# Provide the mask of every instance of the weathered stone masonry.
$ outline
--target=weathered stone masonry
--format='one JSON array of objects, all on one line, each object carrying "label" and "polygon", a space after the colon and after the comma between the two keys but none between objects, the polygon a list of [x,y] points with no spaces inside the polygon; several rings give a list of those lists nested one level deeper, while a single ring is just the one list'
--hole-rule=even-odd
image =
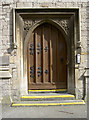
[{"label": "weathered stone masonry", "polygon": [[[2,88],[2,95],[3,99],[5,97],[11,96],[11,98],[17,100],[21,94],[20,88],[22,89],[19,81],[21,80],[17,79],[20,73],[20,70],[19,73],[17,67],[20,61],[18,61],[18,55],[17,50],[20,47],[17,42],[17,45],[13,44],[13,8],[53,8],[71,8],[76,9],[74,8],[79,8],[79,16],[80,26],[79,24],[80,31],[79,29],[80,35],[80,41],[79,45],[81,50],[81,63],[79,64],[75,64],[76,83],[76,87],[75,89],[77,98],[83,99],[86,95],[86,87],[89,86],[88,77],[89,77],[89,42],[89,4],[88,0],[2,0],[0,3],[0,55],[1,59],[3,56],[2,62],[1,60],[2,64],[0,64],[0,91],[0,93]],[[6,72],[3,75],[1,74],[2,72]],[[77,53],[77,49],[75,52],[75,56]],[[6,61],[3,61],[3,59],[6,59]],[[87,91],[89,91],[89,87],[88,87]],[[6,56],[7,56],[7,58],[3,58]],[[8,61],[7,59],[8,57]]]}]

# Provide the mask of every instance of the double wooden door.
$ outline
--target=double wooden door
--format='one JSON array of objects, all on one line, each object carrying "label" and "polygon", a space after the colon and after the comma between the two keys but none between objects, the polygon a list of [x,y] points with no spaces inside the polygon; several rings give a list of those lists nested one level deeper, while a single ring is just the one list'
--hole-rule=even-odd
[{"label": "double wooden door", "polygon": [[61,32],[57,28],[50,24],[46,23],[44,23],[35,29],[32,33],[29,39],[27,50],[27,58],[28,76],[28,89],[47,89],[66,88],[67,86],[67,64],[66,66],[67,60],[67,49],[65,40]]}]

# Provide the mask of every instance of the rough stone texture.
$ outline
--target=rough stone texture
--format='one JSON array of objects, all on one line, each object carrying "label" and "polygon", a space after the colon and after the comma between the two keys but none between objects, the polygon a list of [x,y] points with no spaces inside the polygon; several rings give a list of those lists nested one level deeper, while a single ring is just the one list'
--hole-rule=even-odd
[{"label": "rough stone texture", "polygon": [[9,65],[9,56],[0,56],[0,65]]},{"label": "rough stone texture", "polygon": [[9,87],[11,87],[10,83],[10,79],[0,79],[0,89],[3,89],[1,90],[0,91],[0,96],[4,98],[5,97],[6,99],[6,96],[10,97],[11,92],[11,88]]},{"label": "rough stone texture", "polygon": [[0,78],[0,99],[2,99],[2,80]]},{"label": "rough stone texture", "polygon": [[[4,95],[10,95],[10,87],[12,88],[13,93],[15,96],[19,93],[17,89],[13,87],[15,82],[16,82],[17,75],[18,75],[16,71],[17,71],[17,62],[15,56],[17,55],[16,50],[13,50],[12,47],[12,40],[13,42],[12,35],[12,8],[16,7],[17,8],[21,7],[24,8],[26,7],[31,8],[70,8],[80,8],[80,29],[81,35],[80,33],[81,43],[81,54],[82,52],[81,59],[81,63],[78,67],[83,69],[80,69],[78,75],[78,79],[81,79],[78,82],[78,84],[81,84],[80,88],[78,88],[78,94],[79,98],[82,98],[83,96],[83,82],[84,76],[83,78],[84,68],[87,67],[89,67],[89,65],[87,66],[87,59],[89,62],[89,55],[86,54],[89,52],[89,14],[89,2],[86,0],[1,0],[0,5],[0,55],[9,55],[10,57],[10,69],[12,76],[12,77],[11,81],[7,79],[8,80],[2,80],[2,84],[0,80],[0,86],[2,86],[3,94]],[[10,86],[10,82],[12,83],[11,86]],[[81,87],[82,85],[82,89]],[[1,90],[1,87],[0,88]]]}]

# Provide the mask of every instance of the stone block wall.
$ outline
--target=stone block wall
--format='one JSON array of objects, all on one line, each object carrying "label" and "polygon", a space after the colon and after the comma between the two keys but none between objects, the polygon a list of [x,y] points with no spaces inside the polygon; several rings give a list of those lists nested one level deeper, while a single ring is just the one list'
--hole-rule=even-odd
[{"label": "stone block wall", "polygon": [[[82,98],[83,96],[84,78],[85,68],[89,68],[89,64],[87,64],[89,60],[89,25],[89,4],[88,0],[1,0],[0,3],[0,56],[7,55],[9,56],[9,71],[13,78],[5,80],[3,78],[0,82],[2,81],[2,86],[4,89],[4,94],[10,92],[10,90],[7,90],[7,88],[12,90],[12,94],[15,96],[17,96],[19,94],[18,87],[15,86],[15,85],[17,82],[17,75],[18,77],[17,68],[17,53],[16,49],[13,49],[13,29],[12,31],[13,26],[13,22],[12,15],[13,15],[12,10],[14,8],[80,8],[80,32],[81,56],[81,63],[79,66],[78,73],[78,77],[77,86],[78,86],[76,91],[78,92],[78,98]],[[10,85],[10,88],[9,87]]]}]

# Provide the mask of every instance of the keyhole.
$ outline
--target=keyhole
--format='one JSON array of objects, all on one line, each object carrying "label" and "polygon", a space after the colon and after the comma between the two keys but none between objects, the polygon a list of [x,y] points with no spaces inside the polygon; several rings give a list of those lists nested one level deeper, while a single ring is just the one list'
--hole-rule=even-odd
[{"label": "keyhole", "polygon": [[62,58],[60,58],[61,63],[63,63],[64,59]]}]

